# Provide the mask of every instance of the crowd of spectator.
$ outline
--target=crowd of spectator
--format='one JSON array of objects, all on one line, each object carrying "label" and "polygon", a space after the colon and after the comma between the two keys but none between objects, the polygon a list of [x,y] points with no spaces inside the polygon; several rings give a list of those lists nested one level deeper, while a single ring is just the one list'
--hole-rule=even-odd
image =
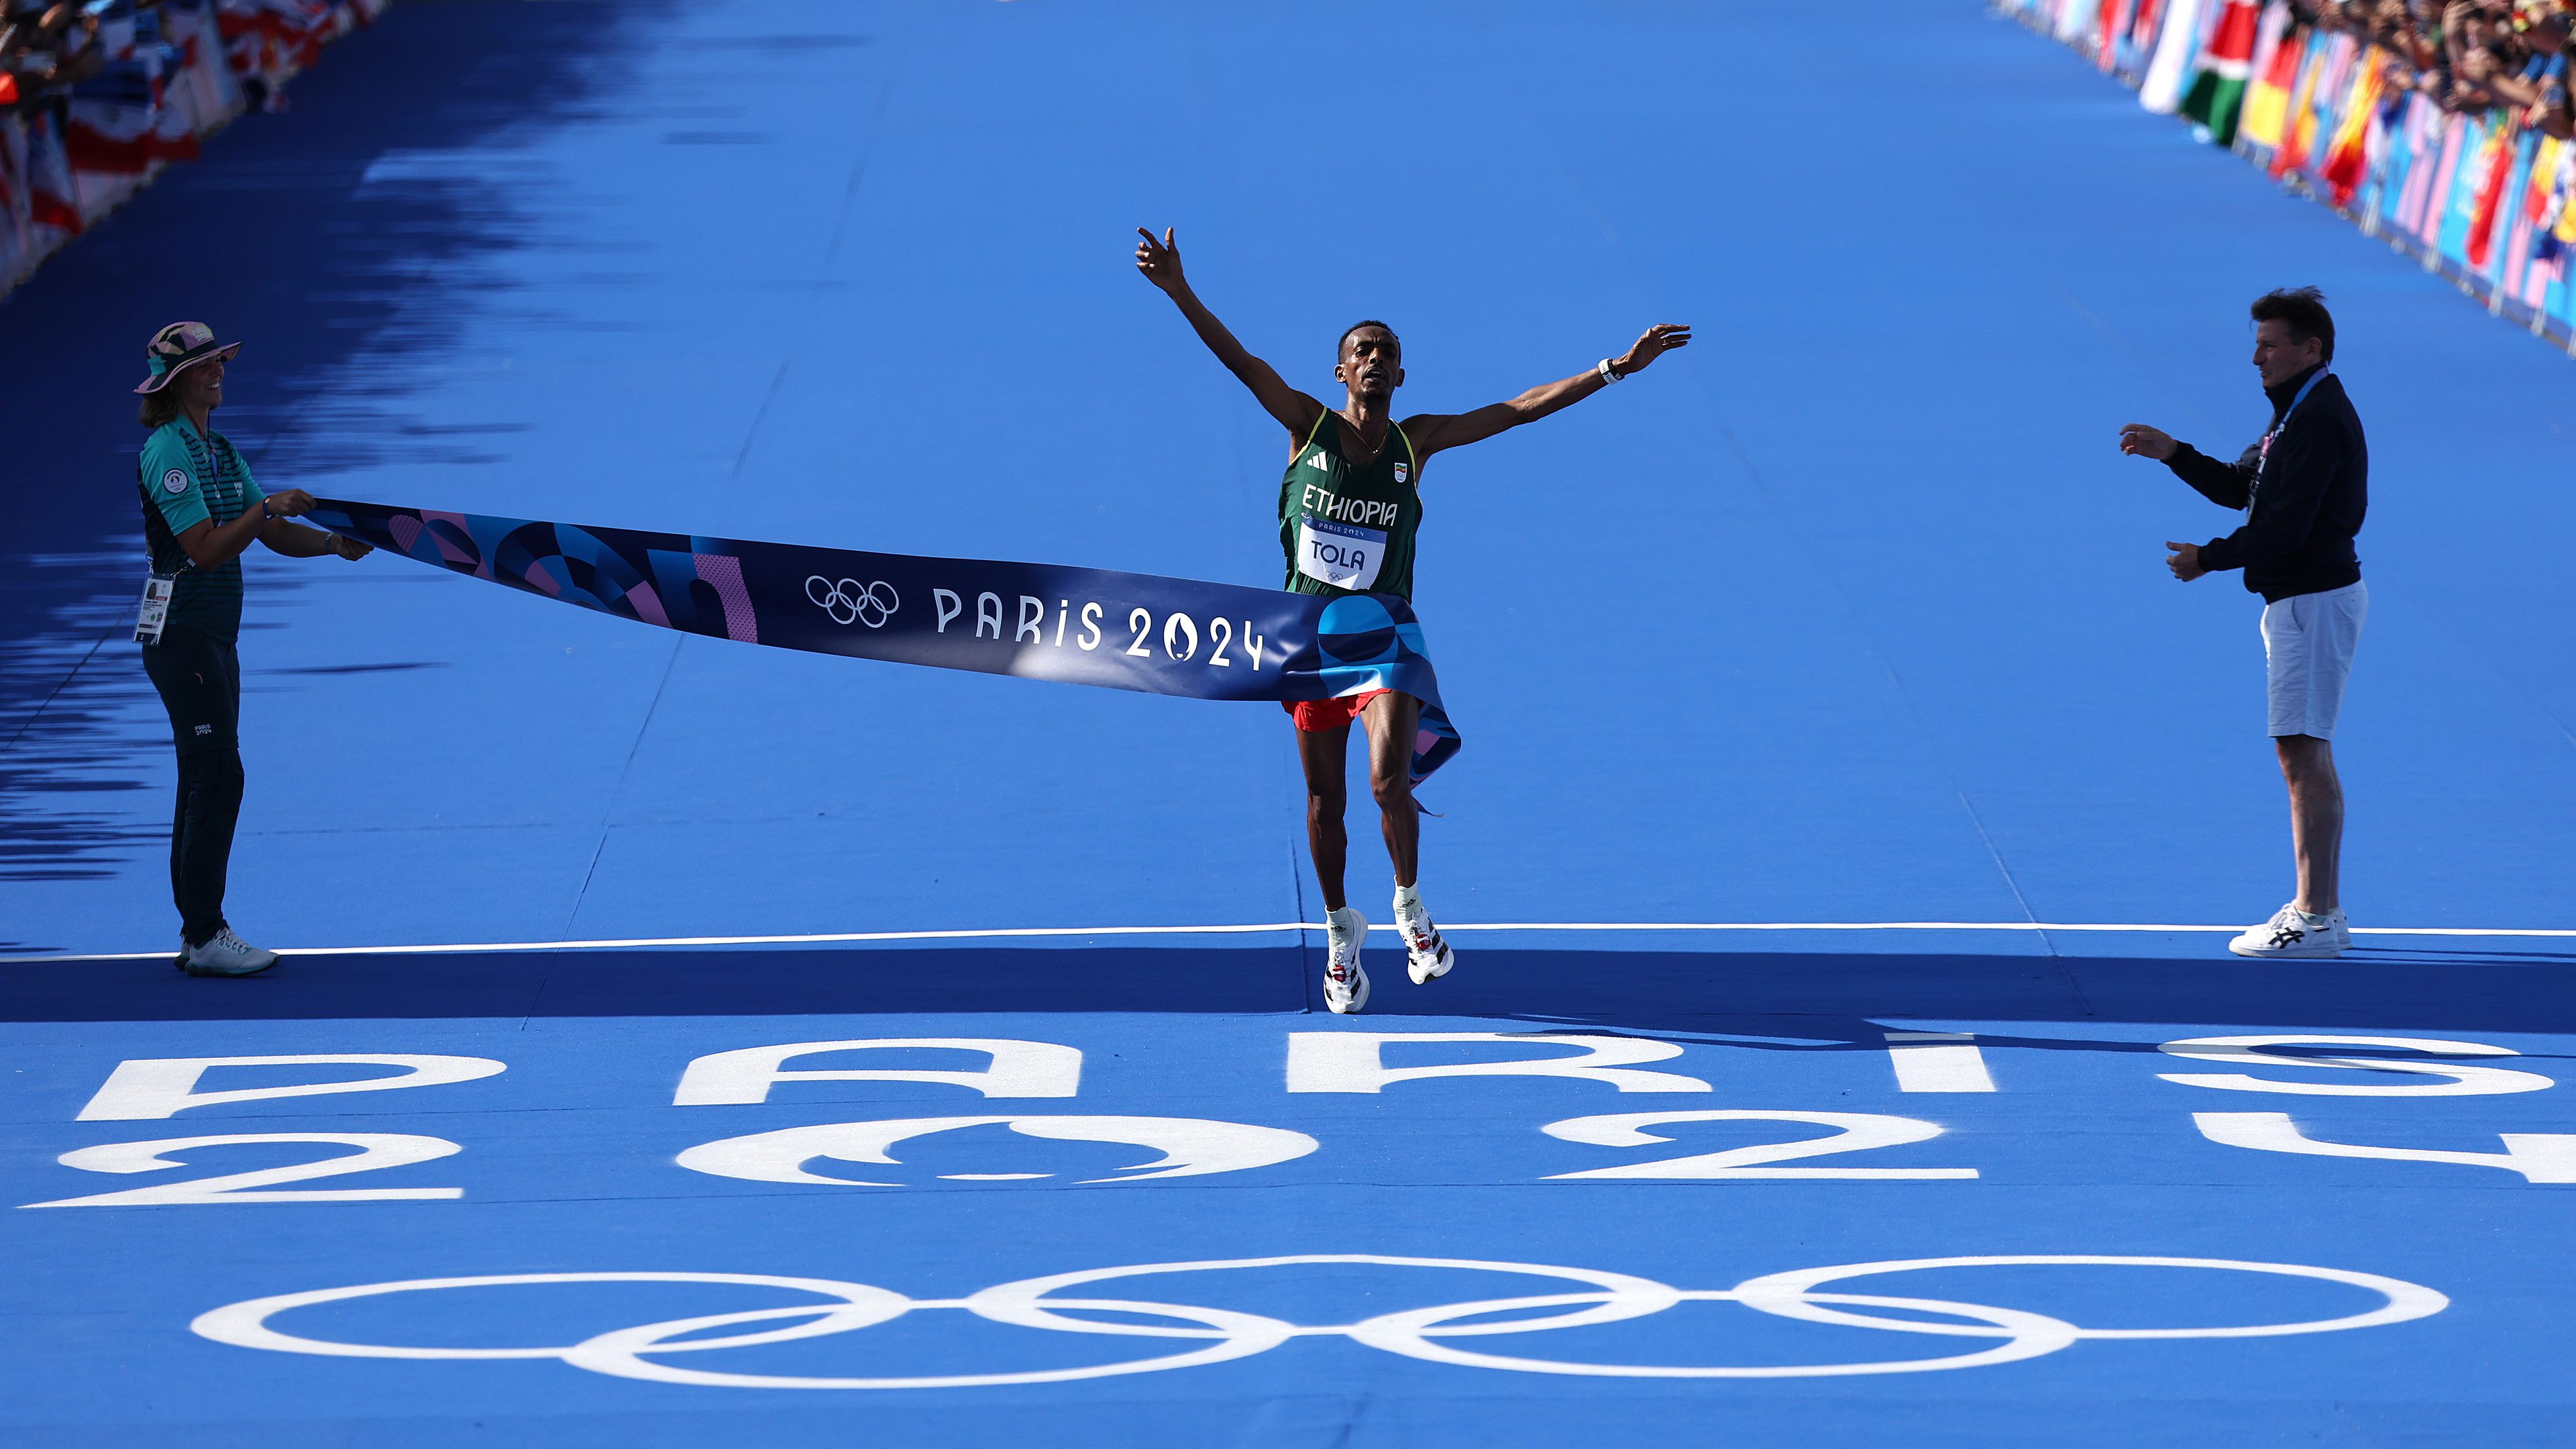
[{"label": "crowd of spectator", "polygon": [[2231,146],[2293,188],[2310,191],[2366,229],[2417,255],[2497,312],[2576,349],[2576,106],[2571,106],[2568,71],[2576,0],[1994,0],[2000,7],[2088,54],[2100,68],[2137,84],[2144,107],[2189,118],[2215,144]]},{"label": "crowd of spectator", "polygon": [[284,81],[316,59],[325,43],[380,14],[388,0],[0,0],[0,289],[4,289],[169,162],[194,158],[200,139],[251,106],[279,107]]},{"label": "crowd of spectator", "polygon": [[2389,91],[2416,90],[2449,110],[2510,109],[2522,125],[2562,139],[2576,138],[2576,111],[2571,111],[2566,75],[2571,15],[2561,0],[2312,0],[2304,6],[2293,2],[2290,9],[2321,30],[2351,34],[2380,48]]},{"label": "crowd of spectator", "polygon": [[0,104],[19,110],[37,104],[40,98],[67,92],[72,83],[93,77],[105,67],[105,57],[99,16],[74,9],[70,3],[57,3],[45,8],[29,4],[11,4],[5,26],[0,26]]}]

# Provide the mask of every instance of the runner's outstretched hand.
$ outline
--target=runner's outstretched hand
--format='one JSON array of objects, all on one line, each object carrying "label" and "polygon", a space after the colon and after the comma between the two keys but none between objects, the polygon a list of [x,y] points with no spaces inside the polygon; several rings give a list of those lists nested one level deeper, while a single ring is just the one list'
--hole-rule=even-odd
[{"label": "runner's outstretched hand", "polygon": [[1319,401],[1289,386],[1271,366],[1249,352],[1203,304],[1186,281],[1173,229],[1167,227],[1159,241],[1149,229],[1139,227],[1135,259],[1137,269],[1172,301],[1213,355],[1253,393],[1262,406],[1287,430],[1302,437],[1312,431],[1325,409]]},{"label": "runner's outstretched hand", "polygon": [[1140,227],[1137,232],[1142,239],[1135,252],[1137,269],[1152,283],[1167,293],[1176,294],[1186,289],[1181,258],[1171,228],[1167,228],[1159,242],[1150,231]]},{"label": "runner's outstretched hand", "polygon": [[1658,324],[1647,330],[1627,352],[1613,363],[1615,370],[1623,377],[1645,368],[1657,357],[1668,351],[1687,346],[1691,340],[1689,324]]}]

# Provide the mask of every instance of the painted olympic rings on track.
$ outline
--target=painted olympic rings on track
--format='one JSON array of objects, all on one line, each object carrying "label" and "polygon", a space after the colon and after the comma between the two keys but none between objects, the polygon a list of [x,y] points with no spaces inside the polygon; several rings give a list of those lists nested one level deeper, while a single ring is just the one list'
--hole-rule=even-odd
[{"label": "painted olympic rings on track", "polygon": [[[2450,1301],[2434,1289],[2394,1278],[2348,1270],[2224,1259],[2095,1255],[2003,1255],[1897,1260],[1802,1269],[1757,1276],[1724,1290],[1688,1290],[1619,1272],[1500,1261],[1351,1254],[1304,1254],[1262,1258],[1158,1263],[1066,1272],[992,1286],[961,1299],[920,1300],[874,1285],[793,1276],[687,1272],[570,1272],[416,1279],[292,1293],[238,1302],[200,1315],[190,1326],[199,1336],[240,1347],[326,1356],[421,1360],[555,1359],[601,1375],[684,1385],[794,1389],[964,1388],[1055,1383],[1181,1369],[1252,1357],[1299,1337],[1339,1337],[1422,1361],[1516,1372],[1596,1377],[1679,1379],[1807,1378],[1921,1372],[1980,1367],[2037,1358],[2084,1340],[2236,1338],[2329,1332],[2402,1323],[2440,1313]],[[1942,1299],[1818,1291],[1826,1283],[1912,1271],[2023,1266],[2174,1268],[2239,1272],[2346,1284],[2380,1294],[2381,1307],[2340,1317],[2272,1324],[2130,1329],[2087,1328],[2038,1312]],[[668,1320],[609,1330],[572,1344],[532,1347],[461,1348],[365,1344],[304,1337],[270,1327],[270,1319],[292,1310],[358,1299],[460,1288],[595,1283],[714,1284],[765,1287],[815,1295],[826,1301]],[[2005,1340],[1976,1351],[1937,1357],[1803,1365],[1721,1366],[1600,1364],[1476,1352],[1445,1340],[1524,1334],[1644,1319],[1686,1302],[1731,1302],[1776,1317],[1901,1333]],[[1196,1343],[1182,1351],[1098,1365],[909,1377],[778,1376],[681,1367],[658,1357],[810,1339],[881,1325],[918,1310],[962,1310],[994,1323],[1058,1332]],[[1307,1265],[1347,1265],[1475,1271],[1558,1279],[1584,1285],[1577,1291],[1475,1300],[1394,1311],[1349,1324],[1302,1325],[1262,1314],[1176,1302],[1054,1294],[1131,1278]],[[1881,1317],[1854,1309],[1894,1310],[1930,1318]]]},{"label": "painted olympic rings on track", "polygon": [[844,625],[857,621],[872,629],[881,627],[900,606],[899,593],[890,585],[878,580],[862,586],[855,580],[844,578],[836,582],[819,575],[812,575],[805,581],[805,590],[811,602],[824,609],[835,622]]},{"label": "painted olympic rings on track", "polygon": [[2078,1329],[2078,1338],[2101,1340],[2267,1337],[2326,1332],[2388,1325],[2428,1317],[2449,1307],[2449,1298],[2435,1290],[2394,1278],[2348,1270],[2235,1260],[2077,1255],[2012,1255],[1901,1260],[1784,1272],[1745,1281],[1734,1290],[1748,1305],[1779,1315],[1827,1323],[1965,1336],[1990,1336],[1995,1330],[1964,1325],[1931,1325],[1842,1313],[1812,1306],[1836,1297],[1812,1292],[1817,1285],[1862,1276],[1961,1267],[2004,1266],[2111,1266],[2215,1269],[2344,1283],[2378,1292],[2388,1300],[2379,1309],[2338,1318],[2281,1324],[2204,1328],[2126,1329]]}]

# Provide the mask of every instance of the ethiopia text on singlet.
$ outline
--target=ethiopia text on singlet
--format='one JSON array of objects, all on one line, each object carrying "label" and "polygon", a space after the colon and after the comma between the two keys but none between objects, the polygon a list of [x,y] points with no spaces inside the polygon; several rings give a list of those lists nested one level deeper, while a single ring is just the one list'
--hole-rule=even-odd
[{"label": "ethiopia text on singlet", "polygon": [[1411,599],[1416,541],[1422,511],[1418,493],[1418,465],[1409,438],[1391,421],[1386,443],[1374,460],[1354,466],[1346,454],[1347,426],[1337,413],[1326,411],[1293,455],[1284,475],[1280,503],[1280,536],[1287,563],[1286,590],[1325,595],[1365,592],[1389,593]]}]

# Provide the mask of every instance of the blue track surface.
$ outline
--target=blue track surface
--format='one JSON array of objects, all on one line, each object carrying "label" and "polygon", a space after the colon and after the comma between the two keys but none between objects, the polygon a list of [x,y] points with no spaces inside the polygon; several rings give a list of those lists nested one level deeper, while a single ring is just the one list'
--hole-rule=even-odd
[{"label": "blue track surface", "polygon": [[[1469,748],[1431,790],[1424,891],[1445,922],[2244,923],[2288,893],[2281,787],[2263,742],[2256,604],[2227,578],[2175,586],[2157,544],[2230,526],[2162,469],[2114,455],[2116,426],[2145,419],[2219,452],[2260,427],[2241,307],[2285,281],[2327,290],[2378,484],[2363,550],[2376,603],[2338,743],[2353,808],[2344,893],[2360,927],[2568,928],[2576,774],[2567,361],[1969,0],[1874,14],[1856,47],[1804,7],[701,4],[404,5],[0,304],[13,494],[0,669],[0,951],[93,958],[0,966],[0,1437],[15,1445],[1171,1444],[1816,1443],[2565,1443],[2576,1337],[2568,938],[2378,936],[2340,963],[2250,966],[2191,932],[1461,933],[1459,971],[1418,989],[1388,952],[1362,1019],[1313,1012],[1314,951],[1294,933],[832,947],[310,955],[246,984],[101,957],[166,949],[167,727],[130,651],[132,369],[153,328],[185,315],[247,340],[221,421],[271,487],[515,516],[1270,582],[1280,438],[1126,262],[1132,225],[1176,225],[1202,295],[1298,385],[1323,390],[1340,328],[1384,315],[1405,337],[1408,411],[1466,408],[1574,370],[1660,319],[1695,322],[1700,343],[1610,396],[1431,466],[1418,601]],[[229,914],[254,940],[321,947],[1313,920],[1287,726],[1277,712],[798,655],[646,630],[385,558],[333,566],[250,559],[246,811]],[[1541,1265],[1714,1291],[1787,1270],[1926,1258],[2173,1257],[2333,1268],[2398,1287],[2176,1265],[1959,1265],[1814,1286],[1975,1306],[1838,1305],[1918,1325],[1868,1328],[1478,1268],[1320,1261],[1119,1280],[1053,1294],[1188,1310],[1057,1309],[1090,1329],[1011,1327],[954,1306],[984,1288],[1087,1269],[1301,1254]],[[289,1352],[197,1315],[266,1296],[427,1278],[629,1272],[828,1278],[947,1305],[789,1342],[616,1357],[614,1329],[825,1302],[814,1290],[709,1282],[472,1286],[285,1309],[270,1326],[309,1338],[458,1350],[589,1344],[572,1358],[425,1360]],[[100,1109],[120,1061],[348,1054],[485,1058],[500,1074],[391,1091]],[[684,1104],[693,1060],[771,1044],[920,1040],[1052,1043],[1015,1082],[785,1081],[760,1100]],[[462,1189],[438,1200],[44,1207],[356,1150],[307,1140],[86,1155],[119,1144],[289,1133],[392,1134],[454,1155],[312,1180],[304,1190]],[[1972,1179],[1548,1179],[1830,1133],[1802,1118],[1564,1127],[1586,1117],[1696,1112],[1865,1114],[1845,1152],[1770,1166],[1975,1171]],[[1590,1043],[1389,1042],[1396,1069],[1609,1050],[1664,1080],[1442,1075],[1359,1092],[1350,1033],[1578,1033]],[[2023,1360],[1891,1376],[1601,1378],[1430,1360],[1465,1353],[1635,1366],[1872,1364],[1994,1351]],[[879,1390],[654,1382],[635,1373],[871,1378],[1022,1373],[1225,1349],[1238,1360],[1063,1382]],[[954,1118],[1115,1117],[1057,1141],[981,1120],[841,1161],[798,1145],[689,1149],[796,1127]],[[2283,1051],[2459,1063],[2446,1075],[2184,1059],[2160,1043],[2246,1035],[2392,1038]],[[2224,1328],[2341,1318],[2392,1303],[2424,1317],[2312,1334],[2063,1341],[2062,1329]],[[990,1051],[903,1046],[790,1061],[788,1070],[986,1071]],[[201,1092],[349,1080],[392,1066],[212,1066]],[[1399,1333],[1403,1310],[1566,1292],[1591,1296]],[[1382,869],[1359,819],[1352,898],[1383,917]],[[2301,1154],[2291,1135],[2452,1160]],[[1233,1168],[1125,1185],[1144,1162]],[[1593,1304],[1624,1322],[1527,1330]]]}]

